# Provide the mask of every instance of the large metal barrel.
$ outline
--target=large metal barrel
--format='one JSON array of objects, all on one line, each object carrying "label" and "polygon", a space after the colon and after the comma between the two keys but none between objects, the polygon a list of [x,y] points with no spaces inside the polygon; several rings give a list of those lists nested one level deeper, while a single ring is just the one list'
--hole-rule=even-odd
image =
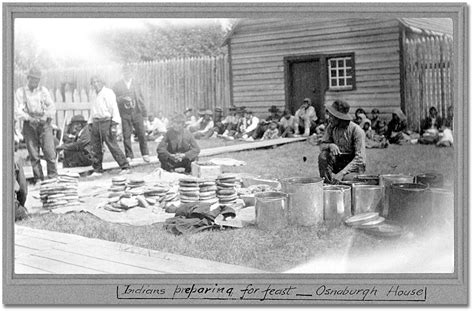
[{"label": "large metal barrel", "polygon": [[379,175],[375,175],[361,174],[362,175],[357,175],[354,179],[355,181],[359,181],[364,182],[367,184],[374,185],[379,185],[380,181],[380,177]]},{"label": "large metal barrel", "polygon": [[370,212],[376,212],[381,214],[383,210],[383,190],[382,186],[378,185],[365,185],[355,184],[352,189],[352,209],[353,215]]},{"label": "large metal barrel", "polygon": [[430,187],[441,188],[443,187],[444,179],[442,174],[434,172],[427,172],[429,173],[424,173],[420,174],[415,177],[415,183],[420,183],[428,185]]},{"label": "large metal barrel", "polygon": [[432,216],[434,220],[440,223],[454,224],[454,193],[446,189],[440,188],[430,188],[429,191],[431,199]]},{"label": "large metal barrel", "polygon": [[267,230],[271,231],[280,230],[288,225],[288,198],[287,194],[280,192],[263,192],[255,194],[255,201],[256,224],[259,229]]},{"label": "large metal barrel", "polygon": [[323,222],[324,218],[323,182],[323,179],[318,177],[309,177],[305,178],[296,177],[292,178],[281,179],[282,187],[282,191],[289,194],[289,219],[291,224],[310,226]]},{"label": "large metal barrel", "polygon": [[428,218],[431,217],[431,209],[430,194],[428,190],[428,186],[423,184],[407,183],[396,183],[391,185],[391,191],[389,201],[389,207],[387,219],[399,222],[401,225],[416,226],[418,227],[426,224]]},{"label": "large metal barrel", "polygon": [[383,210],[382,214],[383,216],[387,216],[389,211],[388,212],[389,204],[389,198],[391,194],[391,189],[390,185],[396,183],[413,183],[413,181],[414,177],[410,175],[398,174],[382,174],[384,175],[380,175],[380,185],[384,187],[383,192],[384,190],[384,197]]},{"label": "large metal barrel", "polygon": [[329,185],[323,187],[324,207],[324,221],[339,224],[345,216],[351,216],[351,187],[343,185]]}]

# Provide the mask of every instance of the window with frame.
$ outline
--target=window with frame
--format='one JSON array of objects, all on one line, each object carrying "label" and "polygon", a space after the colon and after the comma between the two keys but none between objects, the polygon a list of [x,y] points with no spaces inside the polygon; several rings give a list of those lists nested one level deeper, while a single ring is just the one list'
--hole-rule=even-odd
[{"label": "window with frame", "polygon": [[354,59],[353,55],[346,55],[348,56],[329,57],[327,58],[328,72],[328,80],[329,90],[352,90],[355,88],[354,69]]}]

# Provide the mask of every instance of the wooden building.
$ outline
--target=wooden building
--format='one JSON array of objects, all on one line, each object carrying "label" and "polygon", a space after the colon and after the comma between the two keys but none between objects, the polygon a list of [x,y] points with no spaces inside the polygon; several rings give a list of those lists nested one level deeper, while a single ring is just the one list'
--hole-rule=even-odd
[{"label": "wooden building", "polygon": [[408,40],[429,40],[429,38],[447,38],[452,41],[453,28],[451,19],[415,18],[365,19],[360,18],[340,19],[326,19],[302,18],[289,20],[277,19],[243,19],[236,23],[226,37],[223,44],[228,46],[231,80],[231,98],[233,106],[246,106],[258,115],[266,115],[269,107],[275,105],[282,109],[287,108],[294,113],[306,97],[311,98],[319,117],[323,116],[325,110],[324,105],[340,98],[351,103],[351,112],[360,107],[368,111],[377,108],[387,117],[396,107],[406,111],[406,80],[405,45]]}]

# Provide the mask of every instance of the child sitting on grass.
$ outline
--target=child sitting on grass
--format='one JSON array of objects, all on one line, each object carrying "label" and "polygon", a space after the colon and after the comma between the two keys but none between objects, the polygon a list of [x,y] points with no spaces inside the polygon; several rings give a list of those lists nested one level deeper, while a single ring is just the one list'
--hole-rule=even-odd
[{"label": "child sitting on grass", "polygon": [[269,125],[269,127],[265,132],[261,140],[266,140],[279,138],[280,137],[279,134],[278,124],[274,119]]}]

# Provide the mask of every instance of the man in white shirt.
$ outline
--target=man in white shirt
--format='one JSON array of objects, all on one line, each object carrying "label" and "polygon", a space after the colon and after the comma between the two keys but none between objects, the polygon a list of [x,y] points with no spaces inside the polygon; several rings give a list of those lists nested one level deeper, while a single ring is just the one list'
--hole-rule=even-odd
[{"label": "man in white shirt", "polygon": [[311,100],[309,98],[305,98],[300,108],[296,111],[295,116],[297,126],[295,130],[298,136],[302,131],[304,136],[308,136],[316,132],[317,122],[318,118],[314,108],[311,104]]},{"label": "man in white shirt", "polygon": [[163,114],[160,110],[158,113],[158,117],[154,117],[154,115],[149,113],[148,118],[145,122],[145,128],[147,139],[150,141],[154,141],[165,134],[167,131],[168,123],[169,123],[167,118],[163,116]]},{"label": "man in white shirt", "polygon": [[95,76],[91,78],[91,84],[97,94],[95,101],[92,103],[90,117],[88,123],[92,124],[91,133],[91,142],[93,157],[93,163],[94,173],[90,176],[100,176],[103,170],[102,166],[103,156],[103,143],[106,144],[116,162],[117,162],[122,170],[119,174],[125,174],[129,172],[130,165],[116,140],[117,128],[121,121],[121,119],[114,92],[110,89],[105,87],[103,80],[99,77]]},{"label": "man in white shirt", "polygon": [[240,134],[242,139],[247,140],[245,139],[250,139],[254,133],[254,132],[258,126],[259,122],[259,118],[255,116],[253,116],[253,112],[245,109],[244,113],[244,117],[242,120],[240,127]]},{"label": "man in white shirt", "polygon": [[37,68],[32,67],[27,76],[27,85],[17,89],[15,96],[14,111],[15,121],[19,124],[23,120],[23,134],[30,159],[35,183],[39,180],[44,180],[43,171],[40,161],[39,150],[42,149],[47,165],[47,178],[53,178],[57,176],[56,155],[53,132],[52,121],[56,111],[55,106],[48,90],[44,87],[39,85],[41,77],[41,71]]}]

